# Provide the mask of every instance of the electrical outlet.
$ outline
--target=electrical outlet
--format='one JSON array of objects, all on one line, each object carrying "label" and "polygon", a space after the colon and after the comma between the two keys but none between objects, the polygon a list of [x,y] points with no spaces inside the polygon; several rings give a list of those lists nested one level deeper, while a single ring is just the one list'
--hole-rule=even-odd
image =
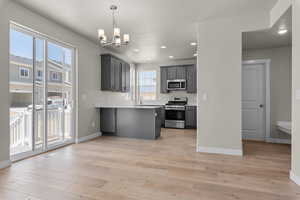
[{"label": "electrical outlet", "polygon": [[94,129],[95,127],[96,126],[94,121],[93,120],[92,124],[91,124]]}]

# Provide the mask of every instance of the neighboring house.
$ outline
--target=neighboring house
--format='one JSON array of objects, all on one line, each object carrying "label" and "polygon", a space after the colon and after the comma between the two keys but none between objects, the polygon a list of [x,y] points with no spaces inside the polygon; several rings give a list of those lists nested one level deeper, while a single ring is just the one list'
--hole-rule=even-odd
[{"label": "neighboring house", "polygon": [[[10,58],[10,85],[11,103],[11,107],[26,107],[32,104],[33,81],[33,77],[35,77],[36,86],[35,89],[36,100],[36,104],[43,104],[43,78],[44,74],[43,63],[42,61],[37,61],[36,65],[35,76],[33,76],[33,60],[27,58],[11,55]],[[71,66],[59,63],[48,59],[48,71],[47,75],[48,93],[48,100],[51,99],[63,98],[67,99],[68,96],[72,94],[71,89],[72,88],[71,81],[72,83],[71,74]]]}]

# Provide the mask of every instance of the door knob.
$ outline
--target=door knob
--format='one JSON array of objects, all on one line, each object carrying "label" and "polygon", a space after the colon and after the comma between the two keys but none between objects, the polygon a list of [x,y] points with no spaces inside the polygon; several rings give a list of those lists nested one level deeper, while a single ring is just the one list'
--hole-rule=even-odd
[{"label": "door knob", "polygon": [[265,106],[262,104],[260,104],[259,107],[262,108]]}]

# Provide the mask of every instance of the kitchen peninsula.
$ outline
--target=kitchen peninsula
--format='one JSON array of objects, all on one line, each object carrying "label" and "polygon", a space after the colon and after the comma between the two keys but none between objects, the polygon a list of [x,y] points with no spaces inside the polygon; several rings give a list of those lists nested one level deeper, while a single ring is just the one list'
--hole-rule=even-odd
[{"label": "kitchen peninsula", "polygon": [[160,137],[161,125],[161,106],[137,106],[131,105],[133,106],[96,106],[97,109],[100,109],[100,128],[103,135],[108,134],[123,137],[143,139],[156,139]]}]

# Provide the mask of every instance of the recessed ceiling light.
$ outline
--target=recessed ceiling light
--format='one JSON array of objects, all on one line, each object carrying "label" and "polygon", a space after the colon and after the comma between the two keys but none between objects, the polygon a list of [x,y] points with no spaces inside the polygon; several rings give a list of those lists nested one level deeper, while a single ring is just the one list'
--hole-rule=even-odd
[{"label": "recessed ceiling light", "polygon": [[135,52],[139,52],[141,50],[137,49],[132,50]]},{"label": "recessed ceiling light", "polygon": [[278,30],[278,33],[279,35],[283,35],[287,33],[289,31],[285,28],[282,28]]},{"label": "recessed ceiling light", "polygon": [[193,56],[195,57],[199,55],[197,54],[196,52]]},{"label": "recessed ceiling light", "polygon": [[198,44],[195,42],[191,42],[190,45],[192,46],[196,46]]},{"label": "recessed ceiling light", "polygon": [[175,57],[173,56],[169,56],[170,59],[173,59]]},{"label": "recessed ceiling light", "polygon": [[162,47],[161,45],[161,49],[166,49],[167,47],[163,45]]}]

